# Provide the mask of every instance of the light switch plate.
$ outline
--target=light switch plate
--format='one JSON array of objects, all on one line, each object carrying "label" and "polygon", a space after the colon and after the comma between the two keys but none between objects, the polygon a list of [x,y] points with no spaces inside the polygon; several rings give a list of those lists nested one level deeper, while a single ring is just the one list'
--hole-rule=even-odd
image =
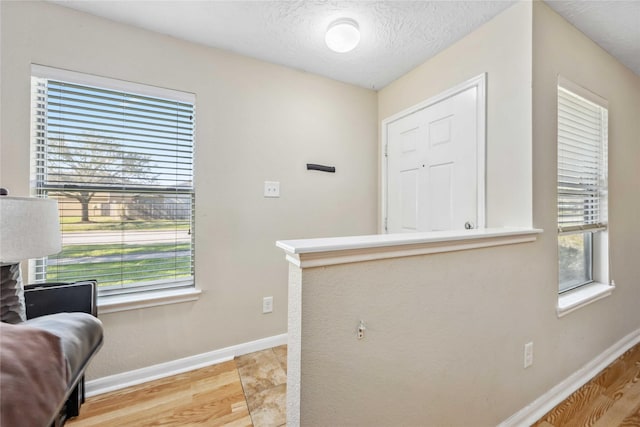
[{"label": "light switch plate", "polygon": [[530,342],[525,344],[524,349],[524,368],[526,368],[530,367],[533,363],[533,342]]},{"label": "light switch plate", "polygon": [[264,314],[273,312],[273,296],[263,297],[263,302],[262,311]]}]

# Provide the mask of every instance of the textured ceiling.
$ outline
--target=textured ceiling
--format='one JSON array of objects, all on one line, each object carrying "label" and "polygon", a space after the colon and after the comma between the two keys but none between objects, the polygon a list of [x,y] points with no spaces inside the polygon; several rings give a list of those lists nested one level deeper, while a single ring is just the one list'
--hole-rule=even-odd
[{"label": "textured ceiling", "polygon": [[[326,76],[338,80],[370,88],[381,88],[472,31],[511,5],[509,1],[251,1],[55,1],[65,6],[194,42],[240,53],[244,55]],[[361,42],[355,50],[342,54],[332,52],[325,46],[324,37],[327,26],[338,17],[354,18],[358,23],[361,31]]]},{"label": "textured ceiling", "polygon": [[[248,56],[326,76],[334,79],[369,88],[380,89],[463,37],[510,6],[514,1],[293,1],[200,1],[180,0],[114,1],[50,0],[61,5],[197,43],[232,51]],[[638,36],[640,29],[640,1],[552,1],[550,5],[593,39],[640,75],[640,45]],[[361,43],[354,51],[341,54],[330,51],[324,43],[324,33],[329,24],[338,17],[348,17],[358,21],[361,32]]]}]

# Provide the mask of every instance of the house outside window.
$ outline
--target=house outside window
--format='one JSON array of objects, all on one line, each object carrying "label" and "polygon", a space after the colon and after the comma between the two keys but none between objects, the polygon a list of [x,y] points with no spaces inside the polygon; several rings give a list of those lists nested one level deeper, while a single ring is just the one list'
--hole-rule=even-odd
[{"label": "house outside window", "polygon": [[193,169],[195,95],[186,93],[34,65],[32,71],[31,189],[34,196],[58,199],[63,247],[61,253],[31,262],[31,280],[37,282],[68,282],[93,279],[98,281],[99,296],[194,286],[194,221],[195,199]]},{"label": "house outside window", "polygon": [[558,166],[557,189],[559,276],[559,290],[561,294],[592,283],[608,284],[608,219],[607,215],[608,195],[608,174],[607,170],[608,154],[608,108],[606,100],[563,78],[558,79],[558,139],[557,144]]}]

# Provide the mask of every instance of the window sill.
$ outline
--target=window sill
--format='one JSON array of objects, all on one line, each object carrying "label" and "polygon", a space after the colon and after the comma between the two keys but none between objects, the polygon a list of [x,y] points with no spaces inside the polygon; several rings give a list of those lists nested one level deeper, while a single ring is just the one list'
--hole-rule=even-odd
[{"label": "window sill", "polygon": [[562,317],[574,311],[612,294],[615,288],[613,281],[611,285],[595,282],[570,291],[569,291],[559,295],[558,300],[557,311],[558,317]]},{"label": "window sill", "polygon": [[99,314],[105,314],[138,309],[194,301],[198,300],[202,292],[201,289],[191,288],[185,289],[161,290],[130,294],[106,296],[99,297],[97,305]]}]

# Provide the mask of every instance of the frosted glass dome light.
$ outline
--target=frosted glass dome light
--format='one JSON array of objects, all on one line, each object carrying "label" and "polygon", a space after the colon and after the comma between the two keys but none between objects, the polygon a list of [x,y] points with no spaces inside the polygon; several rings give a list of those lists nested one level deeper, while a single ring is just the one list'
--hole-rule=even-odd
[{"label": "frosted glass dome light", "polygon": [[355,20],[348,18],[341,18],[331,23],[326,31],[325,41],[328,47],[332,50],[339,53],[343,53],[351,51],[358,45],[360,38],[359,26]]}]

